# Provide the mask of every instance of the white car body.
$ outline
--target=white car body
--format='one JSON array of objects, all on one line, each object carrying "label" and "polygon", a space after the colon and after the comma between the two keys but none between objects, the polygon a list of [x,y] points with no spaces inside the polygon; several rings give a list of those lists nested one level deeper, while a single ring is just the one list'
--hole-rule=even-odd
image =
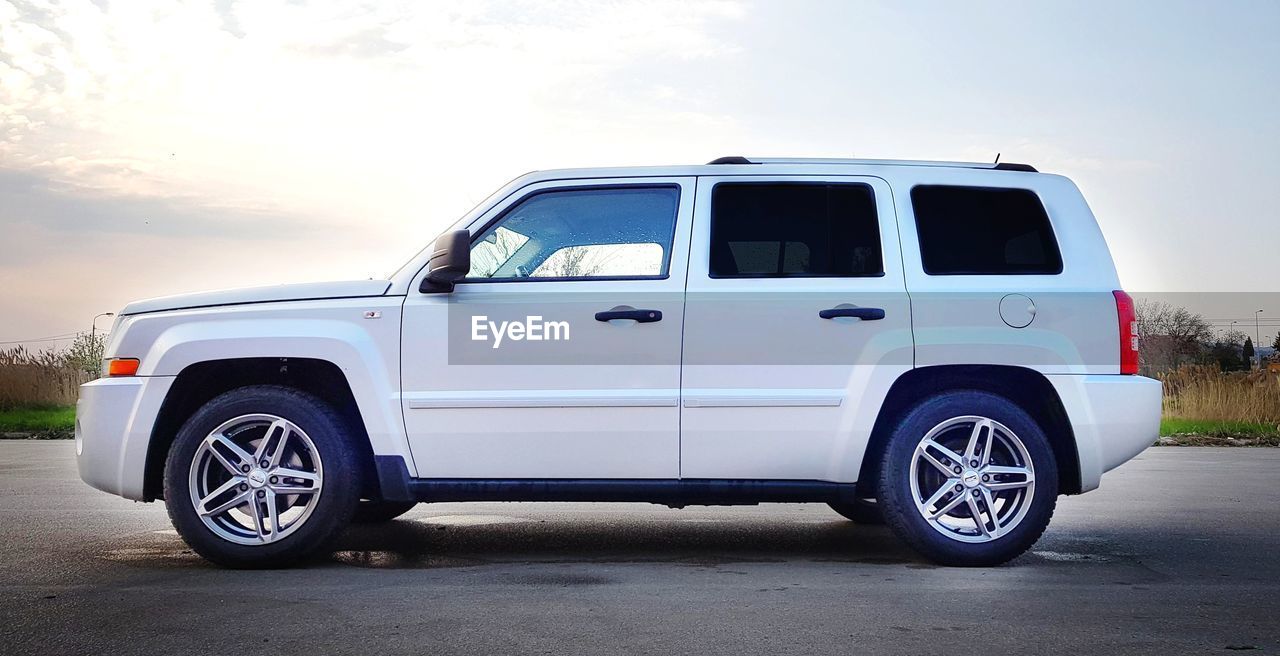
[{"label": "white car body", "polygon": [[[209,363],[245,359],[328,362],[341,373],[364,428],[385,497],[402,499],[571,498],[716,502],[725,482],[752,481],[745,500],[790,500],[785,485],[770,490],[769,481],[836,489],[857,483],[881,412],[896,383],[948,367],[1007,366],[1044,379],[1064,414],[1074,462],[1063,462],[1063,493],[1096,489],[1103,475],[1149,446],[1159,433],[1160,382],[1120,372],[1120,331],[1112,291],[1122,289],[1103,236],[1078,189],[1066,177],[973,164],[821,160],[757,160],[744,164],[533,172],[511,182],[454,225],[477,235],[493,218],[534,191],[569,188],[666,183],[681,191],[668,274],[665,279],[459,283],[451,294],[419,293],[431,249],[425,250],[388,279],[211,292],[134,302],[120,312],[106,349],[107,358],[138,358],[137,375],[101,378],[83,386],[75,425],[80,476],[97,489],[140,501],[159,497],[157,468],[176,425],[160,416],[182,377]],[[743,181],[857,182],[873,189],[882,241],[884,275],[872,278],[715,279],[708,275],[710,197],[716,182]],[[921,183],[1028,189],[1041,197],[1065,263],[1060,274],[1039,276],[927,275],[921,265],[910,190]],[[625,352],[631,360],[583,363],[470,363],[450,357],[450,311],[495,318],[541,317],[569,322],[572,348],[599,354]],[[591,314],[621,304],[662,310],[662,322],[630,325],[592,320]],[[885,309],[882,321],[817,321],[811,312],[844,303]],[[1032,325],[1015,329],[1002,319],[1000,305],[1011,294],[1025,295],[1035,303]],[[706,483],[679,495],[679,481]],[[541,487],[502,487],[514,481],[537,482]],[[578,493],[546,482],[576,482]]]}]

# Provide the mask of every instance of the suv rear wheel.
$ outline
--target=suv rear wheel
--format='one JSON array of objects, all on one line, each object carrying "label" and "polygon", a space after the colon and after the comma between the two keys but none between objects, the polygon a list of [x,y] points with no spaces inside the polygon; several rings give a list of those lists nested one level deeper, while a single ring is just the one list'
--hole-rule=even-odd
[{"label": "suv rear wheel", "polygon": [[345,423],[333,409],[314,396],[287,387],[253,386],[229,391],[204,404],[181,428],[168,455],[165,471],[165,495],[167,510],[177,531],[195,552],[216,563],[232,567],[274,567],[294,564],[327,545],[350,522],[360,495],[359,465],[355,451],[346,438]]},{"label": "suv rear wheel", "polygon": [[1052,448],[1038,423],[1019,406],[1002,397],[982,391],[957,391],[931,396],[918,404],[897,424],[883,455],[878,497],[886,521],[900,538],[931,560],[945,565],[986,566],[1003,563],[1023,553],[1040,537],[1051,519],[1058,492],[1058,471]]}]

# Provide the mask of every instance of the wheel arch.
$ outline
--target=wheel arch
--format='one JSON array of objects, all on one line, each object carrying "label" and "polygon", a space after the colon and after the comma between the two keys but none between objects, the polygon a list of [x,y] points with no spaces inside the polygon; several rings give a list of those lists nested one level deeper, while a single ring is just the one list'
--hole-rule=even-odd
[{"label": "wheel arch", "polygon": [[377,493],[377,477],[374,471],[374,452],[364,414],[342,369],[334,363],[323,359],[292,357],[250,357],[201,361],[186,366],[178,374],[165,397],[152,428],[145,461],[143,483],[144,500],[162,499],[165,460],[179,430],[195,411],[212,399],[231,390],[252,385],[268,384],[285,386],[314,395],[329,404],[341,415],[348,425],[352,441],[367,470],[363,480],[374,487],[364,492],[371,495]]},{"label": "wheel arch", "polygon": [[1024,367],[1000,365],[938,365],[915,368],[901,375],[890,388],[877,416],[862,462],[858,479],[859,496],[873,496],[879,473],[879,464],[896,421],[922,398],[952,390],[971,390],[986,391],[1006,398],[1023,408],[1040,424],[1052,446],[1059,471],[1059,494],[1078,494],[1082,491],[1080,462],[1075,435],[1059,395],[1050,381],[1040,372]]}]

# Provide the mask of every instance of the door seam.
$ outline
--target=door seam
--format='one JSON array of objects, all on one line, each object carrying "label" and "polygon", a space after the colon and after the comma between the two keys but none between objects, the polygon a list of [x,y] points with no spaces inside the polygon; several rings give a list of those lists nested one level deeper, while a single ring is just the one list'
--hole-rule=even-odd
[{"label": "door seam", "polygon": [[688,285],[692,263],[692,247],[696,225],[699,176],[694,176],[692,182],[692,202],[690,208],[688,239],[686,243],[686,268],[682,293],[682,302],[679,361],[678,370],[677,413],[677,479],[683,479],[683,405],[684,389],[683,385],[685,329],[687,324],[688,300]]}]

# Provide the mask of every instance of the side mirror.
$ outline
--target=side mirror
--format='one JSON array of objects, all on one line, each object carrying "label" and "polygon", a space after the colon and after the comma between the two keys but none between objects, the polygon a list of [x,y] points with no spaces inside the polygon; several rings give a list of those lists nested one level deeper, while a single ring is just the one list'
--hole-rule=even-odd
[{"label": "side mirror", "polygon": [[433,251],[427,266],[427,273],[418,290],[423,293],[448,293],[453,291],[456,282],[467,275],[470,269],[470,233],[466,230],[459,230],[441,235],[435,242]]}]

